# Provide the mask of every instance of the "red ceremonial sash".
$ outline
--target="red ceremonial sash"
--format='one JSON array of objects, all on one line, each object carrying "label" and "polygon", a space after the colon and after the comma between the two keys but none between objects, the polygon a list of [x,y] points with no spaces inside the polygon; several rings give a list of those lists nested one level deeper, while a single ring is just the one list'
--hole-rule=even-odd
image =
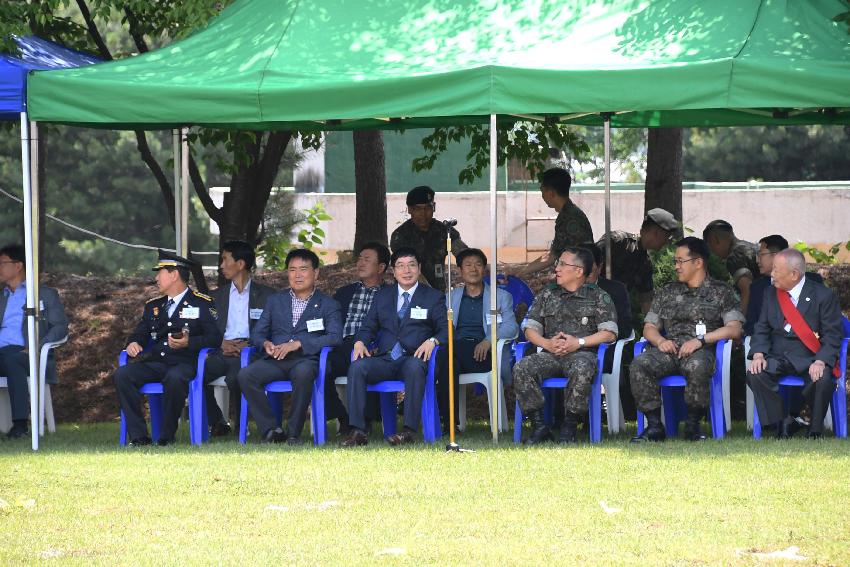
[{"label": "red ceremonial sash", "polygon": [[[807,323],[797,308],[793,303],[789,292],[777,288],[777,297],[782,314],[800,340],[812,353],[816,353],[820,350],[821,344],[818,338]],[[833,367],[833,375],[837,378],[841,378],[839,364],[837,360]]]}]

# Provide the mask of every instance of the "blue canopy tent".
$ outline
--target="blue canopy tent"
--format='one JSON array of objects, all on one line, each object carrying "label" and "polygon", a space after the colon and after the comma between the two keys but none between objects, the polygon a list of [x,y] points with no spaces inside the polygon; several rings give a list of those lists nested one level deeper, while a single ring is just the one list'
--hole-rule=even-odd
[{"label": "blue canopy tent", "polygon": [[[50,41],[33,36],[14,38],[19,50],[17,56],[0,54],[0,120],[7,121],[20,120],[21,134],[25,243],[27,250],[38,250],[38,203],[32,199],[34,184],[37,193],[37,149],[38,145],[37,126],[28,120],[26,101],[27,78],[29,71],[59,69],[84,66],[99,62],[97,58],[62,47]],[[34,450],[38,448],[41,420],[39,408],[43,407],[41,401],[44,388],[44,376],[39,376],[39,348],[30,348],[28,352],[30,372],[29,379],[32,446]],[[26,276],[28,344],[38,345],[38,334],[35,306],[39,304],[38,295],[38,262],[28,253],[26,265]]]}]

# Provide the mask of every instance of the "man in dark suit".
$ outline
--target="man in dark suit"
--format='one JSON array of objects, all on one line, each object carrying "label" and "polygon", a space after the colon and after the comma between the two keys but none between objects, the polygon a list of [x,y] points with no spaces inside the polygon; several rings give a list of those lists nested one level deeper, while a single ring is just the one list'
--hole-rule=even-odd
[{"label": "man in dark suit", "polygon": [[[401,432],[388,437],[388,442],[393,445],[411,443],[420,421],[429,358],[435,347],[446,342],[448,337],[445,293],[419,284],[421,260],[415,249],[402,247],[393,252],[391,262],[397,285],[384,288],[378,291],[356,339],[353,349],[354,359],[348,373],[348,404],[351,433],[341,444],[346,447],[368,444],[364,414],[368,384],[403,376],[405,381],[404,416],[404,427]],[[377,341],[375,351],[368,350],[373,341]]]},{"label": "man in dark suit", "polygon": [[785,375],[800,375],[805,381],[803,394],[811,409],[811,421],[807,436],[816,438],[821,436],[823,421],[834,391],[837,377],[833,375],[843,334],[842,316],[838,300],[834,293],[822,284],[812,281],[805,276],[805,259],[798,250],[787,249],[775,254],[772,274],[774,286],[766,292],[762,309],[752,337],[750,351],[752,366],[747,376],[747,382],[753,392],[755,405],[762,425],[776,425],[778,437],[785,438],[793,434],[797,422],[783,409],[782,399],[778,392],[778,380]]},{"label": "man in dark suit", "polygon": [[[29,371],[27,319],[24,313],[26,301],[25,249],[19,245],[9,245],[0,249],[0,285],[2,289],[0,296],[0,376],[6,376],[13,425],[6,435],[10,440],[26,436],[30,405],[28,383]],[[59,340],[68,335],[68,321],[59,296],[55,289],[39,285],[39,341],[41,345]],[[48,360],[46,382],[56,382],[56,363],[51,351]]]},{"label": "man in dark suit", "polygon": [[[248,243],[241,241],[228,241],[222,246],[220,267],[222,275],[230,282],[211,293],[218,313],[218,327],[223,336],[220,351],[207,356],[205,368],[205,382],[211,382],[224,375],[233,408],[238,408],[241,397],[237,376],[240,369],[241,349],[249,345],[250,333],[261,316],[267,299],[275,292],[274,288],[253,281],[251,273],[255,263],[255,252]],[[208,386],[205,390],[207,413],[211,436],[227,436],[232,430],[215,399],[214,388]]]},{"label": "man in dark suit", "polygon": [[[252,345],[261,350],[263,356],[238,372],[238,381],[259,429],[263,441],[276,443],[285,442],[291,446],[303,443],[300,438],[318,371],[320,351],[326,346],[335,347],[341,343],[342,323],[339,303],[316,288],[316,282],[319,272],[319,260],[315,253],[305,248],[290,251],[285,261],[290,289],[270,295],[262,314],[251,334]],[[277,425],[274,413],[265,394],[265,385],[275,380],[290,380],[292,384],[292,399],[286,430]]]},{"label": "man in dark suit", "polygon": [[[345,376],[349,368],[356,334],[360,329],[378,290],[385,286],[384,277],[390,262],[390,253],[386,246],[377,242],[371,242],[363,245],[358,255],[356,266],[358,281],[343,287],[336,291],[334,297],[340,304],[344,320],[342,342],[329,356],[328,360],[330,368],[329,377]],[[339,434],[346,437],[350,432],[348,414],[332,382],[325,386],[325,411],[327,420],[337,419],[339,423]],[[378,394],[370,394],[366,413],[370,417],[378,415]]]},{"label": "man in dark suit", "polygon": [[[162,382],[164,390],[164,416],[158,446],[173,444],[179,418],[185,405],[190,381],[195,377],[198,353],[204,348],[218,348],[223,337],[216,324],[217,316],[212,298],[187,287],[192,261],[160,250],[156,280],[161,296],[148,301],[145,305],[142,318],[129,338],[125,349],[132,362],[117,369],[113,375],[121,407],[124,412],[131,445],[149,445],[151,441],[140,406],[142,401],[141,386],[150,382]],[[151,347],[143,353],[148,342]]]}]

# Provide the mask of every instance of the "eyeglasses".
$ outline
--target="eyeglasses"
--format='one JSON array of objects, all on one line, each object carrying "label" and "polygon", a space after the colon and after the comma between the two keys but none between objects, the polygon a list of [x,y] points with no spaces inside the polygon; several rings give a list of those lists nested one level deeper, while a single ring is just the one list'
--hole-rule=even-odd
[{"label": "eyeglasses", "polygon": [[700,258],[692,258],[688,259],[684,259],[686,260],[680,259],[674,259],[674,264],[677,266],[681,266],[688,262],[690,262],[698,259]]},{"label": "eyeglasses", "polygon": [[558,261],[557,264],[558,267],[565,267],[570,266],[578,268],[584,268],[584,266],[568,263],[562,261]]}]

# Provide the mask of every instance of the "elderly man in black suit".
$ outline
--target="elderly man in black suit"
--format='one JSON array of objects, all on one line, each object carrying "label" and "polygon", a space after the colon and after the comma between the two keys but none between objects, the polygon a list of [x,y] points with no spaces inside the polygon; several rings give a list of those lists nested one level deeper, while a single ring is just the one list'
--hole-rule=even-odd
[{"label": "elderly man in black suit", "polygon": [[[367,385],[403,376],[405,383],[404,414],[404,430],[387,438],[391,445],[411,443],[420,420],[429,359],[435,347],[447,341],[448,333],[445,293],[419,283],[421,263],[418,253],[412,248],[401,247],[392,254],[391,262],[397,285],[382,288],[376,294],[354,343],[353,352],[354,359],[348,371],[348,389],[350,434],[342,443],[345,448],[368,444],[365,423],[365,413]],[[373,340],[377,343],[374,351],[368,350]]]},{"label": "elderly man in black suit", "polygon": [[760,421],[767,425],[775,425],[779,438],[786,438],[793,434],[796,423],[783,408],[783,403],[778,391],[778,380],[785,375],[800,375],[805,381],[803,393],[811,409],[811,422],[807,436],[814,438],[821,437],[824,418],[834,391],[837,377],[833,375],[843,334],[842,317],[838,300],[834,293],[822,284],[813,281],[805,276],[805,259],[798,250],[786,249],[776,254],[772,270],[773,286],[765,293],[762,309],[752,337],[750,353],[752,366],[746,380],[753,392],[755,404]]},{"label": "elderly man in black suit", "polygon": [[[249,345],[250,334],[263,312],[266,300],[276,291],[272,288],[254,281],[251,273],[255,263],[255,252],[248,243],[241,241],[228,241],[222,245],[220,266],[221,274],[230,282],[211,293],[218,311],[217,325],[223,336],[219,352],[209,355],[206,360],[205,371],[205,382],[211,382],[224,375],[228,389],[232,408],[238,408],[241,395],[237,378],[240,367],[241,349]],[[207,413],[211,436],[215,437],[228,435],[232,430],[215,399],[213,387],[206,387],[205,392]]]}]

